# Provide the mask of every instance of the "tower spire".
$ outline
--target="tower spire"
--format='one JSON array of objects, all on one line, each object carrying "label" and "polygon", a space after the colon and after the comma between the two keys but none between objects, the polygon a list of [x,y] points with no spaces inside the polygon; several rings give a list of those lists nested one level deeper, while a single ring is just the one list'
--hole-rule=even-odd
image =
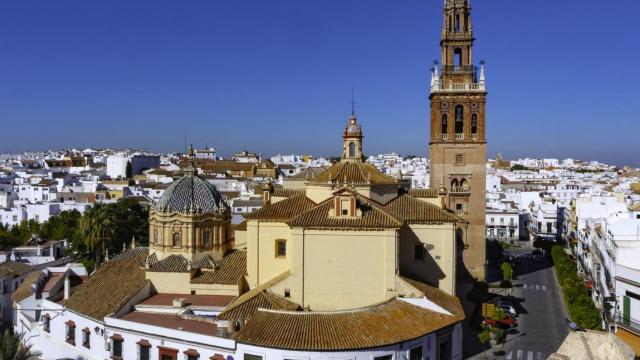
[{"label": "tower spire", "polygon": [[356,88],[352,87],[352,94],[351,105],[352,109],[351,116],[354,117],[355,117],[355,103],[356,105],[355,98],[355,89]]}]

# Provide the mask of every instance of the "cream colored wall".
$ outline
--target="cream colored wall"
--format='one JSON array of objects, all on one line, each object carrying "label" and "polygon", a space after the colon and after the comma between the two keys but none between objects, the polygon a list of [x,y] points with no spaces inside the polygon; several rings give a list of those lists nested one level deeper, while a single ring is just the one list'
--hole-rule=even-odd
[{"label": "cream colored wall", "polygon": [[190,273],[179,273],[157,272],[153,272],[147,271],[146,274],[147,279],[151,280],[153,286],[158,293],[183,294],[190,294]]},{"label": "cream colored wall", "polygon": [[440,207],[442,206],[442,202],[440,197],[438,196],[439,197],[425,198],[416,198],[419,200],[424,202],[429,203],[438,207]]},{"label": "cream colored wall", "polygon": [[[400,232],[400,249],[399,253],[400,265],[402,272],[424,282],[437,286],[448,294],[455,295],[456,259],[455,229],[453,224],[433,225],[419,225],[416,224],[403,227]],[[419,243],[425,244],[427,250],[424,261],[415,261],[415,245]]]},{"label": "cream colored wall", "polygon": [[234,249],[242,249],[240,250],[246,249],[247,245],[247,231],[241,230],[235,230],[234,233],[234,238],[235,236],[234,243]]},{"label": "cream colored wall", "polygon": [[360,194],[382,204],[385,204],[390,201],[394,199],[398,196],[398,184],[389,184],[387,185],[375,185],[358,187],[357,186],[355,190]]},{"label": "cream colored wall", "polygon": [[327,231],[294,229],[293,240],[295,244],[293,271],[291,282],[291,292],[292,300],[317,311],[324,310],[340,310],[357,308],[381,302],[394,296],[396,260],[396,230],[376,231]]},{"label": "cream colored wall", "polygon": [[217,284],[213,285],[207,284],[190,284],[190,290],[195,290],[196,295],[218,295],[239,296],[239,289],[238,285],[225,285]]},{"label": "cream colored wall", "polygon": [[[284,223],[261,222],[254,220],[249,220],[247,224],[247,260],[248,282],[250,287],[253,288],[277,276],[290,269],[292,256],[295,246],[291,238],[291,229]],[[275,252],[277,239],[283,239],[287,241],[287,256],[284,258],[277,258]]]},{"label": "cream colored wall", "polygon": [[311,200],[317,204],[318,204],[332,197],[334,192],[338,189],[333,188],[330,184],[325,185],[311,185],[307,186],[306,192],[306,196]]}]

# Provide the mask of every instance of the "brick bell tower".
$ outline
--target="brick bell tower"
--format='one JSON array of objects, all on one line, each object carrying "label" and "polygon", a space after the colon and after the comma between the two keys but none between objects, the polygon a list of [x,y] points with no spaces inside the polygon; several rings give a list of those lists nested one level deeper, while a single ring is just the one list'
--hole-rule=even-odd
[{"label": "brick bell tower", "polygon": [[465,271],[459,266],[458,279],[463,282],[470,277],[484,280],[485,276],[486,241],[485,218],[486,160],[485,109],[487,92],[485,86],[484,62],[480,62],[480,67],[474,66],[472,54],[474,38],[471,17],[471,8],[469,0],[445,0],[444,9],[444,23],[441,36],[441,73],[436,60],[432,72],[430,98],[430,179],[431,187],[439,189],[444,196],[444,205],[469,222],[468,226],[459,228],[457,232],[458,255],[462,257]]}]

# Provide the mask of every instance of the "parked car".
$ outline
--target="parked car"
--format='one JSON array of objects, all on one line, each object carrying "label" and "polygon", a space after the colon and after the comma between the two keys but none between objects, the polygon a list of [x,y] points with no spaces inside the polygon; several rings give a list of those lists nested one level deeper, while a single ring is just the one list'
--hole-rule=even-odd
[{"label": "parked car", "polygon": [[502,320],[498,321],[489,318],[485,318],[482,323],[483,325],[487,326],[491,326],[495,327],[498,326],[506,328],[510,327],[516,324],[516,320],[510,315],[506,315]]},{"label": "parked car", "polygon": [[514,307],[510,304],[505,302],[500,302],[497,304],[504,312],[513,317],[517,317],[518,316],[517,312]]}]

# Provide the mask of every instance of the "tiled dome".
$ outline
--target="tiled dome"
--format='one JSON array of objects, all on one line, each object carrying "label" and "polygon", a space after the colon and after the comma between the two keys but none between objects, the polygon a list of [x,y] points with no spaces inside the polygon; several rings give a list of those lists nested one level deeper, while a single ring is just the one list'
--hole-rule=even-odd
[{"label": "tiled dome", "polygon": [[223,212],[227,210],[228,206],[222,198],[215,186],[195,174],[190,173],[172,183],[165,191],[154,207],[157,211],[165,213],[179,212],[180,213],[206,213]]}]

